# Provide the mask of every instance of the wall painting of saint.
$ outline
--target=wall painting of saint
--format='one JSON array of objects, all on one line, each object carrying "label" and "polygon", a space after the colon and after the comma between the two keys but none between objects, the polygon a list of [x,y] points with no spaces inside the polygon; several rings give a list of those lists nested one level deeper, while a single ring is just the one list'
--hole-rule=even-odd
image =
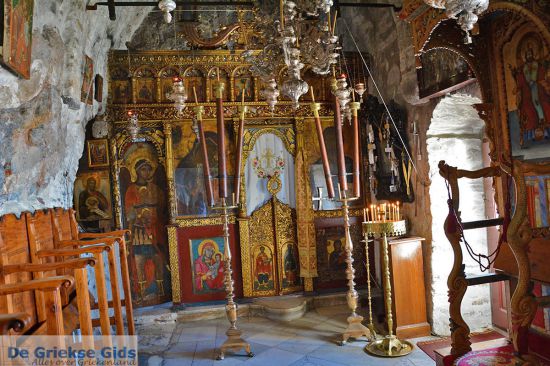
[{"label": "wall painting of saint", "polygon": [[193,294],[200,295],[214,293],[225,292],[224,281],[224,264],[223,260],[224,250],[224,244],[223,237],[218,237],[193,239],[189,240],[190,246],[192,274],[193,280]]},{"label": "wall painting of saint", "polygon": [[82,73],[81,101],[92,106],[93,102],[93,81],[94,75],[93,60],[88,56],[84,54],[84,63]]},{"label": "wall painting of saint", "polygon": [[[316,223],[316,238],[318,273],[318,277],[314,279],[314,286],[316,289],[339,288],[344,288],[346,285],[346,272],[347,264],[345,261],[345,248],[346,242],[344,228],[340,224],[339,219],[318,219]],[[357,284],[364,284],[366,279],[365,262],[365,249],[363,245],[359,245],[361,238],[361,230],[360,225],[351,225],[351,234],[354,245],[354,256],[355,260],[354,265]],[[371,270],[375,269],[373,260],[374,256],[373,246],[371,245],[370,259],[371,263]]]},{"label": "wall painting of saint", "polygon": [[[175,125],[173,129],[173,147],[175,172],[174,173],[176,190],[177,216],[206,216],[215,212],[208,207],[205,191],[202,150],[202,145],[191,128],[190,124]],[[214,200],[218,198],[219,182],[218,177],[217,134],[215,121],[204,121],[203,126],[208,153]],[[227,124],[226,129],[226,155],[228,178],[228,192],[230,197],[233,190],[233,182],[232,175],[234,171],[234,150],[232,128]]]},{"label": "wall painting of saint", "polygon": [[74,196],[77,220],[82,224],[88,222],[109,219],[112,217],[111,195],[109,173],[108,171],[97,171],[93,172],[79,173],[75,181],[74,190]]},{"label": "wall painting of saint", "polygon": [[132,298],[137,306],[148,306],[169,301],[171,297],[171,285],[169,267],[169,253],[166,226],[168,222],[166,190],[167,191],[165,171],[162,165],[158,163],[158,159],[155,149],[150,143],[144,142],[130,144],[126,150],[121,152],[123,157],[120,174],[120,189],[122,197],[123,217],[124,227],[131,230],[131,239],[128,246],[130,271],[132,287]]},{"label": "wall painting of saint", "polygon": [[32,39],[33,11],[34,0],[3,0],[4,28],[2,42],[2,46],[0,53],[3,64],[16,74],[26,79],[30,78]]},{"label": "wall painting of saint", "polygon": [[288,288],[292,288],[297,286],[301,286],[301,279],[299,276],[299,270],[298,251],[294,243],[288,243],[283,246],[283,274],[282,285],[283,289]]},{"label": "wall painting of saint", "polygon": [[525,160],[540,161],[550,159],[550,60],[549,47],[539,33],[528,28],[524,27],[517,31],[515,36],[504,47],[504,72],[505,76],[508,110],[508,119],[512,156]]},{"label": "wall painting of saint", "polygon": [[272,251],[270,247],[263,245],[257,245],[253,250],[253,256],[254,260],[253,265],[253,279],[254,283],[253,286],[255,291],[265,291],[274,290],[274,267]]}]

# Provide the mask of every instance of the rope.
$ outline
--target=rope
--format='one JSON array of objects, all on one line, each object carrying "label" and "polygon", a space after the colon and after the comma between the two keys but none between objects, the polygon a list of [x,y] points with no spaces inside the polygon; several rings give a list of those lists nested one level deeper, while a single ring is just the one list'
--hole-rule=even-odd
[{"label": "rope", "polygon": [[479,265],[481,272],[485,272],[491,268],[495,261],[500,251],[502,245],[506,240],[506,234],[510,220],[510,201],[509,194],[505,205],[504,222],[502,226],[502,231],[497,246],[494,251],[489,254],[476,253],[465,237],[462,223],[454,207],[451,192],[449,181],[449,176],[447,175],[445,182],[448,194],[448,199],[450,211],[452,214],[457,225],[457,229],[459,232],[461,239],[464,243],[468,253],[473,260]]}]

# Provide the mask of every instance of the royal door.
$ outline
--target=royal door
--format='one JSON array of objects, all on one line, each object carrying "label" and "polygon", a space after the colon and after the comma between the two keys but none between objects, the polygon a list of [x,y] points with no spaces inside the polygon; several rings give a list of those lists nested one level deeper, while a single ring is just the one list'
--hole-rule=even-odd
[{"label": "royal door", "polygon": [[241,190],[241,208],[238,219],[241,243],[241,253],[244,296],[272,296],[303,290],[302,280],[299,275],[300,264],[298,253],[296,229],[295,164],[295,132],[292,124],[273,126],[247,126],[244,137],[243,154],[243,176]]}]

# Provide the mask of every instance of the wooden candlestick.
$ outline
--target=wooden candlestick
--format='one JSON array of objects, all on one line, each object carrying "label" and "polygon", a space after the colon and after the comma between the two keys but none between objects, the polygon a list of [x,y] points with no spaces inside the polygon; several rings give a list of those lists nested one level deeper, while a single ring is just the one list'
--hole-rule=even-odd
[{"label": "wooden candlestick", "polygon": [[347,191],[348,187],[347,183],[346,174],[345,160],[343,138],[343,132],[341,115],[340,106],[338,101],[335,96],[335,104],[334,123],[336,135],[337,155],[338,174],[339,182],[340,186],[343,191]]},{"label": "wooden candlestick", "polygon": [[[227,173],[226,166],[225,143],[225,125],[224,121],[223,98],[224,83],[218,81],[216,88],[216,99],[217,121],[218,147],[218,166],[219,188],[219,198],[227,198]],[[218,76],[219,78],[219,71]]]},{"label": "wooden candlestick", "polygon": [[355,197],[360,197],[360,155],[359,151],[360,149],[358,119],[358,110],[360,106],[360,103],[354,101],[350,103],[350,108],[352,112],[353,119],[352,123],[353,127],[353,158],[353,193]]},{"label": "wooden candlestick", "polygon": [[310,88],[311,97],[312,97],[311,109],[314,115],[317,134],[318,137],[320,150],[327,189],[328,197],[332,199],[334,196],[334,189],[331,176],[330,165],[328,159],[324,137],[321,122],[319,115],[320,104],[315,102],[315,98],[313,88]]},{"label": "wooden candlestick", "polygon": [[243,89],[242,95],[241,106],[239,106],[240,119],[238,132],[237,151],[236,161],[235,166],[234,189],[234,204],[238,204],[240,197],[241,168],[243,147],[244,130],[245,116],[247,108],[244,104],[244,96],[245,94]]}]

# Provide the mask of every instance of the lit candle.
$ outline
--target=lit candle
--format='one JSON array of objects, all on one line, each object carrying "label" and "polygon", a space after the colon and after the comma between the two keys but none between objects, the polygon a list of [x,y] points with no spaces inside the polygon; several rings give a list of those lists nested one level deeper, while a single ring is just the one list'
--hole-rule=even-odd
[{"label": "lit candle", "polygon": [[367,221],[366,214],[366,209],[363,209],[363,221],[366,222]]},{"label": "lit candle", "polygon": [[397,202],[397,219],[399,222],[400,218],[400,211],[399,206],[400,204],[398,200]]},{"label": "lit candle", "polygon": [[369,208],[366,209],[367,213],[367,221],[370,221],[369,212]]}]

